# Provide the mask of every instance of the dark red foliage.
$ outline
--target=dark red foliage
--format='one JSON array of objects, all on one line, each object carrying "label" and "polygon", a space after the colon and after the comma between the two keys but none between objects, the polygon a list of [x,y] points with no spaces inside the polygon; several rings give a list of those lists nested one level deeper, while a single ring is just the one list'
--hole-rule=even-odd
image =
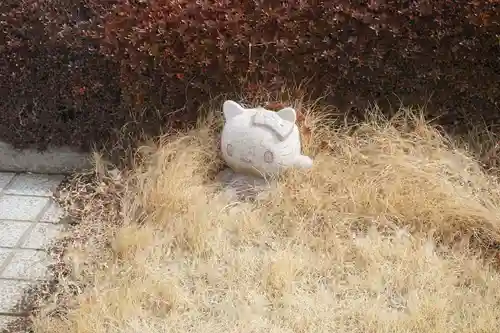
[{"label": "dark red foliage", "polygon": [[[161,125],[173,120],[182,123],[195,118],[197,106],[215,94],[244,89],[258,82],[272,89],[309,78],[308,89],[318,94],[328,94],[330,101],[341,107],[362,109],[368,101],[428,103],[446,125],[466,118],[499,123],[500,77],[500,8],[499,0],[400,0],[261,1],[221,0],[58,0],[17,0],[0,4],[0,24],[6,33],[0,59],[0,84],[7,99],[1,102],[0,134],[13,127],[16,134],[3,137],[17,144],[57,144],[68,143],[86,148],[93,142],[112,139],[111,132],[126,124],[131,137],[142,131],[156,133]],[[41,132],[40,127],[46,137],[26,131]]]}]

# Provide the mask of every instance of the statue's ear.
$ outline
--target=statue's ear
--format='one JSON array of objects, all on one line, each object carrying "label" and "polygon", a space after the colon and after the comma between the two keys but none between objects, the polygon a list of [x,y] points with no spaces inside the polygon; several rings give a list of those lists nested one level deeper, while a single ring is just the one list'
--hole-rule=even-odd
[{"label": "statue's ear", "polygon": [[296,112],[293,108],[289,107],[282,109],[281,110],[277,112],[278,116],[284,120],[289,121],[287,122],[295,123],[296,119]]},{"label": "statue's ear", "polygon": [[223,112],[225,120],[227,121],[232,118],[244,112],[244,108],[237,103],[231,100],[228,100],[224,102],[223,107]]}]

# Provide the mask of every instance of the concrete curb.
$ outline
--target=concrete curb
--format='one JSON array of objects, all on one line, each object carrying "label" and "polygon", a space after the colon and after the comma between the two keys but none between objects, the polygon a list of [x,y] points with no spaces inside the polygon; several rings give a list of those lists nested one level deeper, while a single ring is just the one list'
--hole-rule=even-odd
[{"label": "concrete curb", "polygon": [[58,148],[56,149],[52,148],[42,152],[32,149],[19,150],[14,148],[9,144],[0,141],[0,171],[17,172],[26,172],[52,174],[68,174],[74,172],[82,171],[91,167],[90,154],[76,152],[68,147]]}]

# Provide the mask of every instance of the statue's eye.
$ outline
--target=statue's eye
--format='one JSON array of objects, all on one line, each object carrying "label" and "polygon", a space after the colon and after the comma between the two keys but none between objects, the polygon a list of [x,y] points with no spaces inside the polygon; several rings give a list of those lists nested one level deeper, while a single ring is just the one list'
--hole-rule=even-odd
[{"label": "statue's eye", "polygon": [[272,163],[274,159],[274,156],[272,152],[268,150],[264,153],[264,161],[267,163]]},{"label": "statue's eye", "polygon": [[229,156],[233,156],[233,146],[231,144],[227,144],[226,149],[226,151]]}]

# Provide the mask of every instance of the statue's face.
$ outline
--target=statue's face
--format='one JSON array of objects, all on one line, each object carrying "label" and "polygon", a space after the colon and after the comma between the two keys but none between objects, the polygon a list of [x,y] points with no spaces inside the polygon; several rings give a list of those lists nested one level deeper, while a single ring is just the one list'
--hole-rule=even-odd
[{"label": "statue's face", "polygon": [[301,155],[300,135],[295,124],[295,111],[289,107],[278,112],[271,111],[260,108],[252,109],[244,109],[235,102],[226,102],[224,113],[226,120],[221,139],[221,148],[223,156],[228,165],[234,169],[255,171],[262,174],[279,172],[281,169],[294,166],[297,157]]}]

